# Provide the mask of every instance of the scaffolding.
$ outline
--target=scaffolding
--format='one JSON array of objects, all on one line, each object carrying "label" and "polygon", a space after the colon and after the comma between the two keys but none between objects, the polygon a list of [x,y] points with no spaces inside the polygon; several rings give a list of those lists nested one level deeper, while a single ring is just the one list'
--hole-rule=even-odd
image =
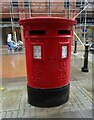
[{"label": "scaffolding", "polygon": [[[18,24],[15,25],[15,20],[14,22],[15,17],[21,16],[23,18],[19,18],[21,19],[34,16],[50,16],[48,17],[55,16],[59,16],[75,20],[76,18],[80,17],[80,24],[82,20],[81,15],[84,15],[85,20],[84,25],[84,30],[86,30],[87,23],[87,19],[88,9],[92,9],[91,12],[92,15],[93,13],[94,1],[92,0],[91,1],[87,0],[75,0],[75,2],[71,2],[71,0],[64,0],[64,2],[54,2],[50,0],[45,0],[45,2],[33,2],[30,0],[24,0],[24,2],[13,2],[13,0],[10,0],[10,2],[1,2],[2,4],[2,13],[0,13],[2,16],[2,17],[6,15],[9,16],[10,16],[11,20],[11,25],[13,33],[15,32],[15,26],[18,26]],[[79,41],[82,45],[84,44],[80,38],[76,33],[75,31],[74,34]],[[86,35],[84,31],[84,43],[86,39]],[[16,13],[15,11],[16,8]]]}]

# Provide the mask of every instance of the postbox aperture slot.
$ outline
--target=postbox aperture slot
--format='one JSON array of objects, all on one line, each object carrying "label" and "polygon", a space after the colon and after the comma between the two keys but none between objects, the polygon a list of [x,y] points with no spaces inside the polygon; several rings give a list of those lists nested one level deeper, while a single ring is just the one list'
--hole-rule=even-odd
[{"label": "postbox aperture slot", "polygon": [[70,30],[58,30],[57,33],[58,31],[58,35],[70,35],[71,34]]},{"label": "postbox aperture slot", "polygon": [[46,31],[44,30],[30,30],[29,33],[29,35],[35,36],[39,35],[38,36],[42,35],[46,35]]}]

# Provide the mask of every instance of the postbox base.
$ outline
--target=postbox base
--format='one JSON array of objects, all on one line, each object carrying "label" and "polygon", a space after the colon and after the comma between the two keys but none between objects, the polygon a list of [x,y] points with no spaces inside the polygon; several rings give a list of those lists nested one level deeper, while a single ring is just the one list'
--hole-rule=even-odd
[{"label": "postbox base", "polygon": [[67,102],[69,98],[69,92],[70,84],[67,84],[69,85],[60,88],[52,89],[36,89],[29,86],[27,86],[28,96],[28,103],[34,106],[41,107],[51,107],[58,106]]}]

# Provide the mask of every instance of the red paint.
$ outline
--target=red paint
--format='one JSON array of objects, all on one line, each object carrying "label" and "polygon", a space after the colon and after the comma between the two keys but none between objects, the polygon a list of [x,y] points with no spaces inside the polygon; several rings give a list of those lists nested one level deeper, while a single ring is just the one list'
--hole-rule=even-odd
[{"label": "red paint", "polygon": [[[44,88],[49,89],[62,87],[67,85],[70,81],[70,63],[71,49],[71,45],[73,37],[73,30],[72,32],[73,25],[76,25],[76,21],[71,20],[57,17],[32,17],[32,18],[21,20],[20,19],[19,24],[23,25],[24,29],[25,44],[26,50],[26,59],[27,69],[28,85],[34,88]],[[41,59],[34,59],[33,48],[33,46],[41,46],[41,55],[42,55]],[[62,46],[67,46],[67,52],[68,50],[67,57],[68,58],[62,58]],[[32,29],[33,30],[43,30],[41,31],[43,35],[41,35],[33,33],[35,35],[32,35]],[[63,30],[64,34],[58,33],[58,30]],[[30,30],[31,32],[29,32]],[[45,32],[43,32],[44,30]],[[44,33],[46,32],[46,34]]]}]

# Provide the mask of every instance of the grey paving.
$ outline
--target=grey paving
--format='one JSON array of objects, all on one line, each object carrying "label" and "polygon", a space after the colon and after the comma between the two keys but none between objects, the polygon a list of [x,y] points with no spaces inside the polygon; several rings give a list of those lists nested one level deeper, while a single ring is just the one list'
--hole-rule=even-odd
[{"label": "grey paving", "polygon": [[64,104],[57,107],[47,108],[41,108],[32,106],[28,104],[27,99],[27,90],[26,83],[27,85],[26,79],[28,78],[18,78],[2,80],[3,86],[6,89],[2,90],[2,96],[0,96],[0,100],[2,104],[2,108],[0,112],[0,117],[5,118],[92,118],[92,103],[93,105],[92,98],[92,64],[90,60],[89,63],[89,71],[90,72],[86,73],[81,72],[81,68],[83,61],[83,59],[74,55],[72,55],[71,66],[71,72],[70,76],[71,80],[70,87],[70,97],[68,102]]},{"label": "grey paving", "polygon": [[76,111],[72,112],[66,112],[55,114],[51,115],[50,118],[82,118],[81,114],[79,113],[81,112],[77,112]]},{"label": "grey paving", "polygon": [[2,102],[2,110],[5,111],[18,109],[19,105],[19,99],[17,98],[11,98],[9,99],[4,99]]},{"label": "grey paving", "polygon": [[82,111],[82,109],[80,112],[83,118],[92,118],[92,116],[93,118],[92,113],[94,113],[94,111],[90,110],[86,110]]}]

